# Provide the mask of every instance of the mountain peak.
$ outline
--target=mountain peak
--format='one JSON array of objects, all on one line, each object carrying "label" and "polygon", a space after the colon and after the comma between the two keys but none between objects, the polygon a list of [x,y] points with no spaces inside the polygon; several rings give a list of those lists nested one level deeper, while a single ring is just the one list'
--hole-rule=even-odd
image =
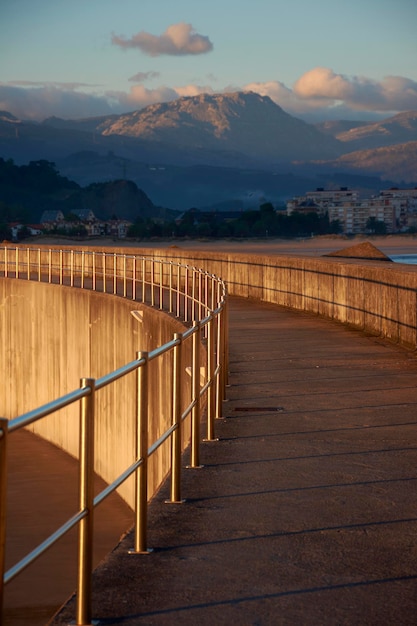
[{"label": "mountain peak", "polygon": [[247,154],[255,159],[279,161],[295,159],[306,159],[325,154],[330,157],[339,154],[338,143],[334,138],[326,136],[312,126],[288,114],[268,97],[250,91],[221,94],[202,94],[180,98],[172,102],[150,105],[144,109],[120,116],[117,120],[103,126],[101,132],[105,135],[122,135],[198,149],[225,150]]}]

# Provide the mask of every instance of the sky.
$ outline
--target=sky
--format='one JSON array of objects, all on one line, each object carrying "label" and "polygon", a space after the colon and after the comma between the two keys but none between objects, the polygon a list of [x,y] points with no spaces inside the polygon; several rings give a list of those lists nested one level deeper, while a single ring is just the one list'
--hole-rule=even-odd
[{"label": "sky", "polygon": [[204,93],[224,93],[250,90],[269,97],[291,115],[313,122],[335,119],[371,120],[384,118],[404,111],[417,110],[417,3],[413,0],[194,0],[0,0],[0,111],[7,111],[21,119],[42,120],[51,116],[72,119],[123,113],[141,109],[151,104]]}]

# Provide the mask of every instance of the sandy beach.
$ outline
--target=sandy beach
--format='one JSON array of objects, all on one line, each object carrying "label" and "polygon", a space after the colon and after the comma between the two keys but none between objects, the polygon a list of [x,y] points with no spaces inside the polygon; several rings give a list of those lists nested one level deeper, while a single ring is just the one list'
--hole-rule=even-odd
[{"label": "sandy beach", "polygon": [[47,245],[77,246],[84,245],[94,247],[118,247],[163,249],[172,248],[192,249],[251,254],[272,254],[298,256],[320,256],[359,244],[368,241],[388,256],[404,254],[417,254],[417,235],[388,235],[376,237],[358,236],[351,238],[332,236],[320,236],[303,239],[251,239],[237,240],[221,239],[217,240],[201,239],[182,239],[134,241],[130,240],[115,240],[108,238],[100,238],[80,241],[66,238],[38,237],[30,240],[30,245]]}]

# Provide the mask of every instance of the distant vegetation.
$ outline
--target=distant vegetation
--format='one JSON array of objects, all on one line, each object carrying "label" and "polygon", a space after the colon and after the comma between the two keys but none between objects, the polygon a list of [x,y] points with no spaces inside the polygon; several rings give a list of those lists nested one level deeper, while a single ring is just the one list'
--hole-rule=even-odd
[{"label": "distant vegetation", "polygon": [[[32,224],[38,222],[43,211],[53,209],[63,211],[67,221],[71,221],[73,208],[83,208],[82,203],[87,202],[88,207],[97,214],[111,211],[119,217],[126,217],[123,212],[129,204],[131,213],[137,210],[127,235],[134,238],[169,237],[289,237],[305,235],[335,233],[340,232],[340,224],[336,222],[329,223],[328,217],[310,213],[305,214],[297,213],[287,216],[284,211],[276,211],[272,203],[265,203],[250,210],[230,212],[203,211],[193,208],[181,214],[155,207],[149,198],[130,181],[111,181],[107,183],[92,184],[84,188],[57,173],[54,163],[45,160],[33,161],[27,165],[17,166],[13,161],[0,158],[0,238],[10,240],[10,223],[17,222],[24,224]],[[72,234],[82,236],[87,232],[78,225]],[[20,238],[28,237],[29,231],[25,228],[18,233]]]},{"label": "distant vegetation", "polygon": [[45,160],[32,161],[27,165],[17,166],[12,159],[6,160],[0,158],[0,222],[7,223],[19,221],[24,224],[38,223],[43,212],[47,210],[60,210],[66,215],[77,209],[87,208],[93,211],[97,218],[105,220],[113,216],[133,221],[139,217],[158,217],[176,213],[155,206],[147,196],[134,182],[125,180],[113,180],[108,182],[92,183],[83,187],[63,176],[57,171],[55,163]]},{"label": "distant vegetation", "polygon": [[339,222],[329,222],[327,215],[320,216],[315,213],[304,214],[295,212],[289,216],[282,212],[276,211],[272,203],[264,203],[258,209],[248,210],[226,217],[221,213],[199,211],[198,209],[191,209],[183,214],[180,219],[171,222],[157,223],[144,220],[138,220],[129,228],[128,236],[137,238],[160,237],[193,237],[216,238],[230,237],[234,238],[269,237],[295,237],[316,235],[321,234],[340,233],[342,229]]}]

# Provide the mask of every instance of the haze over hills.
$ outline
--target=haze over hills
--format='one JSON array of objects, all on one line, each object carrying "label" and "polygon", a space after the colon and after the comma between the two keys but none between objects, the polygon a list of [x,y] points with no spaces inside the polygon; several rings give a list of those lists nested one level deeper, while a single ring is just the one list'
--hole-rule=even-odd
[{"label": "haze over hills", "polygon": [[334,170],[355,173],[359,173],[363,175],[379,175],[382,181],[401,181],[407,184],[411,184],[417,182],[417,141],[409,141],[409,142],[386,146],[368,150],[366,149],[351,152],[331,161],[325,161],[321,163],[321,169],[327,171]]},{"label": "haze over hills", "polygon": [[61,174],[82,185],[118,179],[132,179],[157,205],[180,210],[193,206],[202,207],[239,199],[244,207],[259,198],[276,203],[315,187],[329,184],[354,186],[372,194],[385,186],[417,182],[417,111],[403,113],[374,124],[360,122],[342,121],[311,125],[288,114],[268,97],[249,92],[239,92],[220,95],[204,95],[182,98],[168,103],[152,105],[129,114],[73,120],[49,118],[40,123],[21,121],[8,112],[0,112],[0,157],[14,159],[17,164],[44,158],[56,163]]},{"label": "haze over hills", "polygon": [[411,141],[417,141],[417,111],[409,111],[394,116],[376,123],[357,123],[348,121],[328,122],[317,125],[318,129],[327,134],[330,134],[340,141],[347,144],[346,148],[344,152],[348,151],[368,150],[372,148],[378,148]]}]

